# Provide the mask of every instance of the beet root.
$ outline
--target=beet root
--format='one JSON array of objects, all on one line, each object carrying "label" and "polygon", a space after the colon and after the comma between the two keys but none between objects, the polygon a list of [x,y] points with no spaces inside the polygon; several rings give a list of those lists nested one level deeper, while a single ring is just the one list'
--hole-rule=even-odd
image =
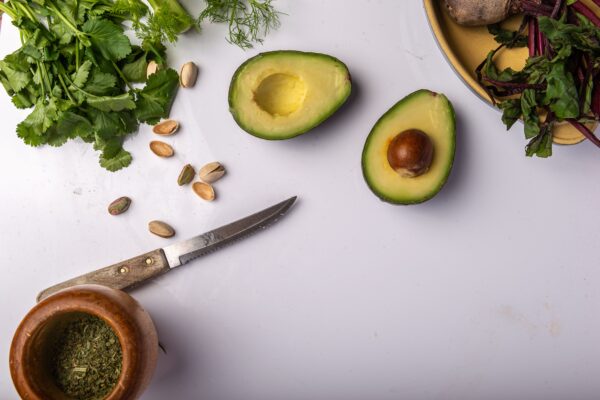
[{"label": "beet root", "polygon": [[521,6],[521,0],[444,0],[445,4],[450,16],[458,23],[462,25],[473,26],[482,26],[497,23],[509,17],[522,11]]}]

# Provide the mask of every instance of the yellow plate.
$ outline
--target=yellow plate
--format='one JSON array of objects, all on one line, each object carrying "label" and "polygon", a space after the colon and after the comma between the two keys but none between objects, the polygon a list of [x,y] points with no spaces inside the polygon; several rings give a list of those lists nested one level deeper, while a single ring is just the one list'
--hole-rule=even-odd
[{"label": "yellow plate", "polygon": [[[448,15],[443,6],[443,0],[424,0],[425,9],[431,28],[440,48],[448,61],[459,76],[480,98],[491,104],[490,100],[482,87],[477,81],[475,71],[477,67],[490,51],[498,46],[485,27],[466,27],[458,25]],[[500,68],[511,67],[515,69],[522,69],[528,56],[528,50],[523,47],[518,49],[504,49],[498,54],[496,60]],[[554,142],[558,144],[578,144],[586,138],[569,124],[561,124],[554,129]],[[517,28],[522,18],[517,15],[505,23],[507,27]],[[589,0],[582,1],[596,12],[598,8]]]}]

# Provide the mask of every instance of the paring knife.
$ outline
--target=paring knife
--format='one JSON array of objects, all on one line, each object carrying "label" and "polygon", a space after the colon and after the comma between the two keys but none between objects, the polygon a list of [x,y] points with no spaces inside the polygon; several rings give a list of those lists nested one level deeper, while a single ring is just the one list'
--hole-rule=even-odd
[{"label": "paring knife", "polygon": [[83,284],[98,284],[117,289],[125,289],[133,287],[143,282],[161,275],[196,258],[213,251],[233,241],[256,231],[262,229],[275,222],[289,210],[296,200],[296,196],[237,221],[182,242],[178,243],[146,253],[125,261],[80,276],[48,288],[39,293],[37,298],[38,302],[55,293],[68,287]]}]

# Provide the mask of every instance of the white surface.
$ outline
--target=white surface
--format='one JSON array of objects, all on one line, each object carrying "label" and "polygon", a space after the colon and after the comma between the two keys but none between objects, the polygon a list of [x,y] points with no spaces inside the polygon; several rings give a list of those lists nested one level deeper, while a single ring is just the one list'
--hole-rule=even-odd
[{"label": "white surface", "polygon": [[[202,67],[196,89],[180,91],[172,115],[183,122],[183,130],[171,139],[178,155],[170,160],[158,159],[146,149],[152,134],[147,126],[125,144],[136,157],[132,167],[113,175],[100,168],[90,145],[75,142],[58,149],[26,147],[15,135],[15,126],[26,114],[15,111],[4,92],[0,96],[2,121],[0,139],[0,316],[0,399],[17,398],[8,374],[8,351],[12,334],[40,289],[70,277],[169,243],[146,233],[146,223],[153,218],[172,222],[181,240],[297,194],[301,198],[296,208],[277,225],[232,247],[199,260],[134,292],[153,317],[169,354],[161,356],[155,378],[143,400],[394,399],[593,399],[600,393],[600,293],[599,250],[600,151],[588,143],[556,149],[552,160],[524,158],[521,126],[506,134],[497,113],[474,96],[455,76],[436,47],[419,1],[371,0],[281,0],[276,3],[286,14],[282,28],[270,36],[263,46],[246,53],[224,42],[222,26],[184,38],[170,54],[173,66],[192,59]],[[356,95],[331,121],[299,139],[275,143],[259,140],[240,131],[228,113],[226,96],[230,77],[240,63],[257,52],[286,48],[330,53],[345,61],[353,73]],[[369,192],[361,177],[360,156],[365,138],[377,118],[404,95],[423,87],[447,93],[458,113],[458,140],[456,166],[443,193],[425,205],[397,208],[380,202]],[[188,161],[197,166],[215,159],[227,164],[229,175],[216,185],[220,200],[208,205],[174,182],[181,166]],[[135,201],[128,214],[116,218],[106,215],[107,203],[121,195],[130,195]],[[0,47],[2,56],[18,43],[13,28],[5,24]]]}]

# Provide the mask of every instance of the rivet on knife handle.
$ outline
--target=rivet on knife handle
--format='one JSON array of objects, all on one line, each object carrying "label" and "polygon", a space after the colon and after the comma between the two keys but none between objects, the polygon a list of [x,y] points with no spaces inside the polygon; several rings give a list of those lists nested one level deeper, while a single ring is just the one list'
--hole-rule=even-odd
[{"label": "rivet on knife handle", "polygon": [[50,287],[40,292],[37,298],[38,302],[61,290],[72,286],[84,284],[97,284],[106,286],[117,289],[126,289],[163,274],[169,271],[169,266],[162,249],[158,249],[153,251],[113,265],[80,276]]}]

